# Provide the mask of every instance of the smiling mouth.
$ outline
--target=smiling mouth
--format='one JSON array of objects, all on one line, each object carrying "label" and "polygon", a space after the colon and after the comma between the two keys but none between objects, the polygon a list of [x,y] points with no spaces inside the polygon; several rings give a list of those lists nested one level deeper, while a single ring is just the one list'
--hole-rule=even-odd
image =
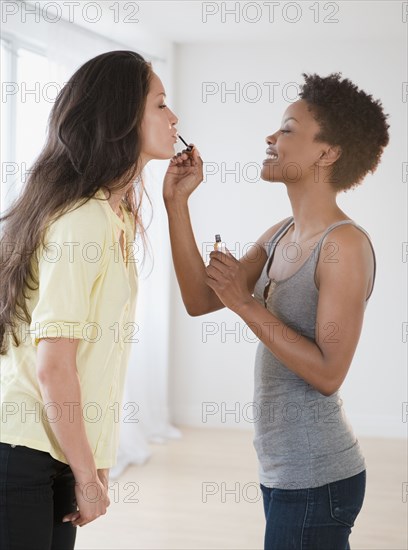
[{"label": "smiling mouth", "polygon": [[265,161],[266,160],[276,160],[278,159],[278,155],[276,154],[267,154]]}]

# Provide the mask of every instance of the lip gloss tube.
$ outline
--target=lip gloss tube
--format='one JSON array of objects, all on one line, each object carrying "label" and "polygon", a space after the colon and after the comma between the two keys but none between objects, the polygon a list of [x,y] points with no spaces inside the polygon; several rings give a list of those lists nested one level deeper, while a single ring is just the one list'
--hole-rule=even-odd
[{"label": "lip gloss tube", "polygon": [[226,250],[225,243],[221,241],[221,236],[218,234],[216,234],[215,237],[214,250],[220,251],[221,252],[225,254],[226,252]]}]

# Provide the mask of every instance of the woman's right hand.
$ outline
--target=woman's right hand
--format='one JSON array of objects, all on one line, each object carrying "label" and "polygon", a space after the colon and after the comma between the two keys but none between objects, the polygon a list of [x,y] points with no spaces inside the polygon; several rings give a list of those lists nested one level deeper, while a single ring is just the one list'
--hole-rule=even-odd
[{"label": "woman's right hand", "polygon": [[178,199],[187,200],[191,193],[196,189],[203,179],[203,163],[198,150],[194,147],[190,154],[184,151],[180,154],[176,155],[172,158],[164,179],[163,190],[163,197],[166,204]]},{"label": "woman's right hand", "polygon": [[63,521],[71,521],[75,527],[81,527],[93,521],[102,515],[106,514],[107,508],[110,504],[107,484],[103,483],[98,475],[90,481],[84,481],[76,480],[75,489],[75,493],[78,509],[78,511],[64,516]]}]

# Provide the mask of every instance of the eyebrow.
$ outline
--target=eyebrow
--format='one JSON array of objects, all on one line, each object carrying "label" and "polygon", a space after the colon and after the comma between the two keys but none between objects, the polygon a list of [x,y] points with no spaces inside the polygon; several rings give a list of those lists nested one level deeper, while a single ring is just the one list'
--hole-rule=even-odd
[{"label": "eyebrow", "polygon": [[285,123],[290,120],[293,120],[297,122],[298,124],[299,122],[299,121],[293,117],[288,117],[288,118],[284,120],[284,124]]},{"label": "eyebrow", "polygon": [[157,94],[157,96],[162,95],[165,97],[166,97],[166,94],[163,92],[161,92]]}]

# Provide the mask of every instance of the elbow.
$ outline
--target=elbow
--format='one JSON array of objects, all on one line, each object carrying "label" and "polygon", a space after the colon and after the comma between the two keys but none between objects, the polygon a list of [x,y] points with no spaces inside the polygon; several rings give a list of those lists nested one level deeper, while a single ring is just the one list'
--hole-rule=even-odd
[{"label": "elbow", "polygon": [[324,389],[320,389],[318,390],[320,394],[321,394],[325,397],[330,397],[335,394],[338,389],[338,388],[333,389],[325,388]]},{"label": "elbow", "polygon": [[196,310],[191,310],[187,309],[187,312],[190,317],[198,317],[203,314],[200,313],[195,311]]},{"label": "elbow", "polygon": [[344,380],[349,368],[350,364],[349,362],[340,362],[337,360],[334,362],[327,361],[323,363],[319,378],[319,383],[315,387],[316,390],[325,397],[331,397],[339,390]]},{"label": "elbow", "polygon": [[37,367],[36,371],[36,375],[40,391],[43,395],[43,392],[47,390],[52,384],[52,382],[50,378],[50,374],[49,369],[44,368],[41,366],[42,367]]},{"label": "elbow", "polygon": [[189,316],[193,317],[197,317],[203,315],[207,312],[202,309],[196,305],[189,305],[185,304],[185,308]]},{"label": "elbow", "polygon": [[337,380],[335,381],[329,380],[331,381],[326,381],[324,385],[323,385],[316,389],[322,394],[322,395],[326,397],[330,397],[336,393],[339,389],[342,383]]},{"label": "elbow", "polygon": [[207,306],[206,308],[206,304],[198,302],[199,301],[188,301],[183,299],[183,302],[185,309],[189,316],[193,317],[197,317],[205,314],[209,312],[209,310]]},{"label": "elbow", "polygon": [[46,362],[37,362],[36,372],[37,380],[41,386],[47,386],[50,382],[50,380],[55,373],[56,365],[53,366]]}]

